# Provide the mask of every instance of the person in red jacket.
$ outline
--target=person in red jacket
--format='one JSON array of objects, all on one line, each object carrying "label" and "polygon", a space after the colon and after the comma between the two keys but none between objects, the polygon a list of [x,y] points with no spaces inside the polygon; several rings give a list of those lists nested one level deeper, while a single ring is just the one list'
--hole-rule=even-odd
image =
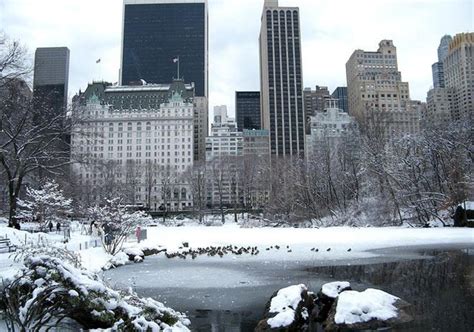
[{"label": "person in red jacket", "polygon": [[135,233],[138,243],[140,243],[141,237],[141,229],[140,225],[138,226],[137,227]]}]

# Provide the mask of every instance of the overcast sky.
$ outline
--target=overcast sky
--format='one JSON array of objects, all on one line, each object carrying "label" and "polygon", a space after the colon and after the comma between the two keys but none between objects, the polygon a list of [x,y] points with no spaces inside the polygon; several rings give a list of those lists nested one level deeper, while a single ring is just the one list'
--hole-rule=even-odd
[{"label": "overcast sky", "polygon": [[[303,77],[306,88],[318,85],[328,86],[331,91],[338,86],[346,85],[345,63],[355,49],[375,51],[381,39],[392,39],[397,48],[399,68],[402,73],[402,79],[409,82],[412,99],[426,100],[426,91],[432,86],[431,65],[437,58],[436,50],[442,35],[473,31],[474,19],[473,0],[280,0],[280,5],[300,7],[302,31]],[[19,40],[29,48],[32,56],[36,47],[67,46],[71,52],[69,91],[70,98],[80,89],[85,90],[89,81],[101,79],[117,83],[119,67],[122,9],[123,0],[0,0],[0,28],[11,37]],[[209,0],[210,30],[209,68],[210,106],[225,104],[233,113],[234,107],[234,95],[236,90],[259,90],[259,71],[258,38],[263,0]],[[100,64],[95,63],[100,58]]]}]

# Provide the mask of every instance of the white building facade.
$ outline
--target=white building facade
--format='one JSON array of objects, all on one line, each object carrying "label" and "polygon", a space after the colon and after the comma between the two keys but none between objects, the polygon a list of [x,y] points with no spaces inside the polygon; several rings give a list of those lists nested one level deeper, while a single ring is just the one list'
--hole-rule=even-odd
[{"label": "white building facade", "polygon": [[[73,111],[83,118],[74,130],[71,139],[71,153],[73,161],[82,161],[73,165],[73,171],[76,176],[78,188],[86,201],[100,203],[107,195],[123,197],[123,203],[146,207],[153,211],[174,211],[192,208],[192,197],[183,175],[193,164],[193,155],[194,123],[193,118],[194,106],[191,99],[185,100],[178,91],[170,91],[171,96],[157,108],[140,108],[116,109],[94,93]],[[133,90],[141,87],[129,87],[132,91],[125,98],[134,98]]]},{"label": "white building facade", "polygon": [[317,150],[323,142],[328,142],[330,147],[336,147],[337,144],[344,135],[350,135],[355,128],[355,119],[347,113],[337,107],[338,103],[338,99],[327,99],[327,105],[325,112],[317,113],[313,116],[310,116],[310,133],[306,137],[306,146],[307,144],[306,157],[308,161],[316,155]]},{"label": "white building facade", "polygon": [[358,50],[354,51],[346,64],[346,69],[348,96],[348,103],[350,115],[354,116],[357,121],[365,121],[368,117],[372,117],[379,121],[383,121],[385,137],[390,140],[407,134],[417,133],[420,127],[421,114],[410,98],[408,81],[403,83],[401,73],[398,69],[397,52],[392,40],[381,40],[377,52]]}]

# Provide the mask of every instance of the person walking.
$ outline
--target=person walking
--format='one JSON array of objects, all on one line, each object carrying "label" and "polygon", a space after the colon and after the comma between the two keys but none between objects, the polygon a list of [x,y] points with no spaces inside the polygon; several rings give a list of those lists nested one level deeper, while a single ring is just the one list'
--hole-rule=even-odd
[{"label": "person walking", "polygon": [[136,229],[135,233],[138,243],[140,243],[141,237],[141,228],[139,224]]},{"label": "person walking", "polygon": [[51,220],[48,225],[49,228],[49,232],[52,232],[53,226],[53,224]]},{"label": "person walking", "polygon": [[61,223],[58,221],[56,225],[56,229],[57,233],[60,233],[61,229]]}]

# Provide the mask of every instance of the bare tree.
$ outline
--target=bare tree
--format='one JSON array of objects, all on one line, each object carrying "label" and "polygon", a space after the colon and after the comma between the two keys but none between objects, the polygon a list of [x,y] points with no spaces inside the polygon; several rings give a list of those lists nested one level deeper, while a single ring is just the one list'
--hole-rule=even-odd
[{"label": "bare tree", "polygon": [[28,52],[27,48],[21,45],[19,41],[12,40],[4,33],[0,30],[0,90],[9,85],[13,82],[24,81],[28,79],[32,71],[32,66],[28,58]]},{"label": "bare tree", "polygon": [[202,223],[203,221],[203,216],[205,208],[207,196],[207,173],[206,164],[198,162],[194,164],[193,168],[188,169],[184,176],[188,184],[189,183],[193,201],[193,212],[198,214],[199,222]]},{"label": "bare tree", "polygon": [[217,194],[218,201],[221,217],[221,221],[224,225],[225,222],[224,197],[229,196],[230,192],[230,188],[229,183],[230,180],[229,175],[229,166],[228,159],[223,157],[218,157],[211,162],[211,174],[210,183],[212,190],[211,194],[214,202],[214,194]]},{"label": "bare tree", "polygon": [[3,95],[0,101],[0,107],[2,111],[0,139],[0,167],[7,180],[9,200],[9,226],[18,226],[18,222],[15,218],[17,207],[17,200],[23,187],[25,178],[39,172],[46,174],[56,175],[63,171],[63,167],[70,163],[69,151],[65,139],[71,128],[71,123],[64,112],[59,114],[50,108],[46,107],[33,107],[31,99],[26,96],[20,84],[15,81],[10,81],[8,85],[4,86]]},{"label": "bare tree", "polygon": [[163,215],[163,223],[166,222],[166,217],[168,212],[171,208],[172,193],[173,181],[173,175],[170,167],[162,167],[160,171],[160,182],[162,202],[160,209]]},{"label": "bare tree", "polygon": [[148,162],[147,162],[144,167],[144,181],[146,193],[147,206],[151,211],[152,207],[152,203],[153,191],[157,184],[157,180],[159,172],[159,167],[156,163]]}]

